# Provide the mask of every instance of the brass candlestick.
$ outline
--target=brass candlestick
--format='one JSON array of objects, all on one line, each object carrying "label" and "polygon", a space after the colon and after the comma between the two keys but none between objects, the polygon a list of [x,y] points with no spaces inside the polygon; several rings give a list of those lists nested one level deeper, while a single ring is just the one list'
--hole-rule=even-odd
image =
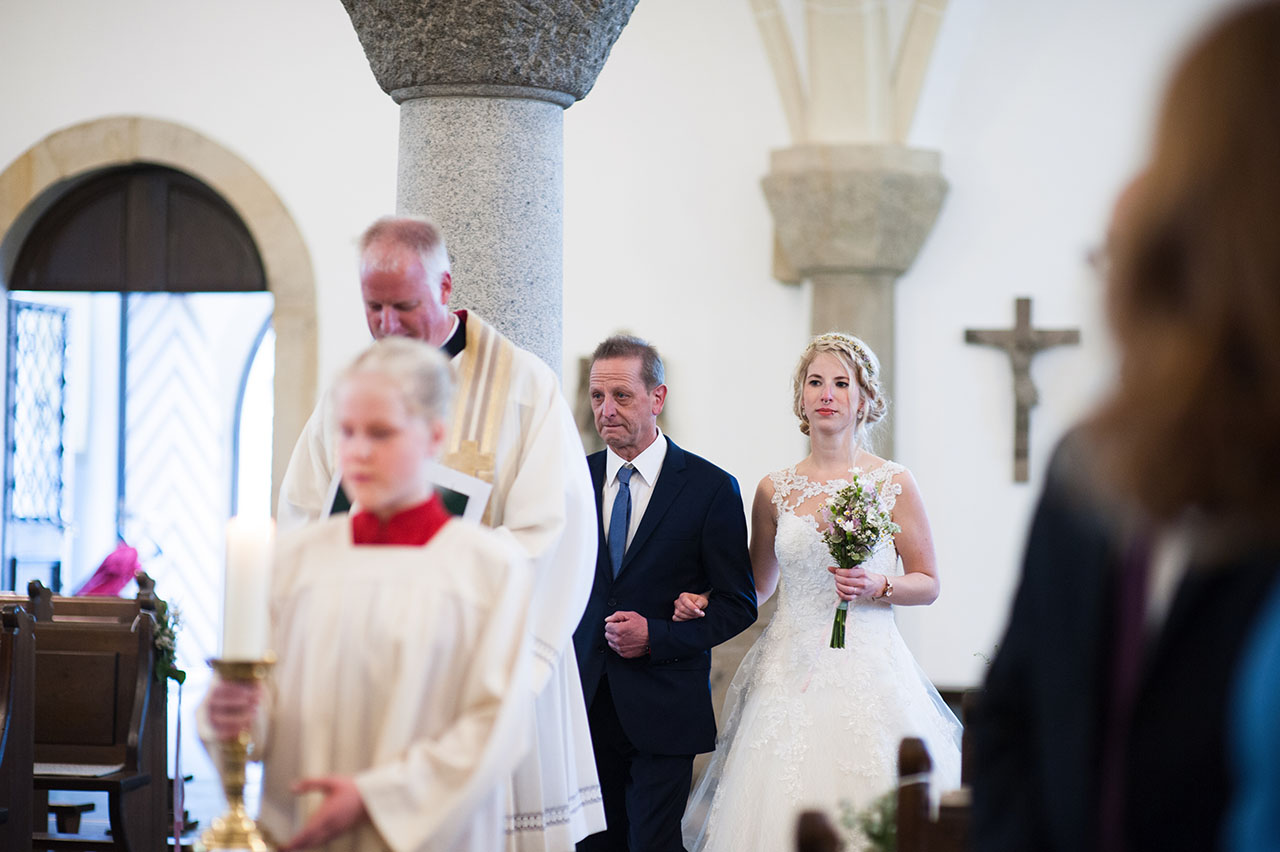
[{"label": "brass candlestick", "polygon": [[[253,746],[250,733],[244,730],[233,740],[218,743],[219,773],[228,809],[223,816],[214,820],[211,827],[200,836],[203,846],[209,850],[246,850],[250,852],[272,852],[275,847],[264,836],[246,810],[244,802],[245,768]],[[250,661],[213,659],[209,662],[221,680],[248,684],[263,681],[274,664],[274,657],[268,653],[262,660]]]}]

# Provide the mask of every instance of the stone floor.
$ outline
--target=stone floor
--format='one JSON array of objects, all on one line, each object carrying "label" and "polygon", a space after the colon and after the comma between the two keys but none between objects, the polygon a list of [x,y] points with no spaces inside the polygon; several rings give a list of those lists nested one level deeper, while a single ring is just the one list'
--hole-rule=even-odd
[{"label": "stone floor", "polygon": [[[197,840],[200,834],[209,827],[213,820],[224,812],[226,807],[219,780],[215,777],[194,778],[184,786],[185,809],[194,826],[183,833],[181,843],[185,846]],[[106,793],[67,791],[52,791],[50,795],[50,803],[88,803],[94,805],[94,809],[82,815],[79,836],[90,837],[107,837],[109,826]],[[247,772],[246,802],[251,813],[256,813],[260,789],[260,770],[251,766]],[[54,819],[49,819],[48,831],[55,831]]]}]

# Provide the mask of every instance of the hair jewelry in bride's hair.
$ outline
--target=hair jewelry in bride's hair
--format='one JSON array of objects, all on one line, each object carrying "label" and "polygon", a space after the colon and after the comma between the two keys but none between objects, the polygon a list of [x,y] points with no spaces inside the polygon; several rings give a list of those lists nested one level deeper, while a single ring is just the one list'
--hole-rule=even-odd
[{"label": "hair jewelry in bride's hair", "polygon": [[878,360],[873,359],[868,348],[858,338],[839,332],[828,332],[814,337],[813,344],[830,341],[843,343],[853,350],[858,357],[869,378],[876,378],[878,371]]}]

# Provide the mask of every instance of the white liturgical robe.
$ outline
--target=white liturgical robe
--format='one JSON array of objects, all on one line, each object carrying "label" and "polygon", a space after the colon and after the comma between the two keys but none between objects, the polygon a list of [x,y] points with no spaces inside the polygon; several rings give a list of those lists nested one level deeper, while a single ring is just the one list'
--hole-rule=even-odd
[{"label": "white liturgical robe", "polygon": [[506,781],[527,746],[527,718],[532,707],[525,619],[532,578],[524,554],[492,533],[454,519],[423,546],[352,545],[350,519],[341,514],[282,538],[272,582],[272,644],[278,658],[262,708],[261,751],[264,767],[260,825],[279,841],[293,836],[322,799],[317,793],[296,797],[289,789],[300,778],[337,774],[354,776],[371,821],[322,847],[328,852],[427,852],[431,850],[490,852],[503,846]]},{"label": "white liturgical robe", "polygon": [[[506,848],[512,852],[570,852],[577,840],[604,829],[603,808],[572,637],[582,615],[594,578],[597,540],[594,496],[582,446],[568,405],[550,368],[530,352],[514,347],[509,383],[497,437],[489,520],[495,530],[521,546],[534,568],[533,604],[529,618],[533,664],[532,685],[537,694],[530,753],[516,771],[508,791]],[[311,416],[295,448],[281,488],[278,518],[282,530],[322,516],[337,477],[336,424],[327,397]],[[472,342],[486,323],[472,311],[466,317],[466,347],[451,362],[460,374],[478,349]],[[467,405],[462,388],[456,406]]]}]

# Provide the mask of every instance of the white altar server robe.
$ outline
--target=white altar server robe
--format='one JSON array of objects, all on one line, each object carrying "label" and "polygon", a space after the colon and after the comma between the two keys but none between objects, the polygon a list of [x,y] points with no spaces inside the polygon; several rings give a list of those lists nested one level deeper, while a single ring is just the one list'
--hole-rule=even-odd
[{"label": "white altar server robe", "polygon": [[[605,829],[604,812],[572,637],[584,611],[594,579],[597,540],[594,493],[577,428],[554,373],[537,356],[516,347],[498,445],[490,507],[493,529],[519,544],[532,562],[534,573],[533,607],[528,620],[533,667],[532,686],[537,694],[530,752],[512,776],[506,815],[508,852],[571,852],[577,840]],[[278,518],[282,530],[321,517],[338,475],[336,425],[328,400],[321,400],[296,445],[281,487]],[[468,341],[481,317],[470,311],[467,318]],[[455,369],[474,353],[470,346],[453,358]]]},{"label": "white altar server robe", "polygon": [[490,852],[503,846],[505,784],[526,746],[527,720],[532,705],[525,619],[530,599],[530,574],[524,554],[497,535],[457,520],[449,522],[424,546],[353,546],[349,517],[341,514],[282,538],[272,585],[272,640],[278,658],[263,707],[263,794],[259,823],[278,840],[294,836],[320,801],[319,795],[295,796],[289,789],[297,779],[332,774],[354,775],[371,822],[323,847],[328,852],[425,852],[445,849]]}]

